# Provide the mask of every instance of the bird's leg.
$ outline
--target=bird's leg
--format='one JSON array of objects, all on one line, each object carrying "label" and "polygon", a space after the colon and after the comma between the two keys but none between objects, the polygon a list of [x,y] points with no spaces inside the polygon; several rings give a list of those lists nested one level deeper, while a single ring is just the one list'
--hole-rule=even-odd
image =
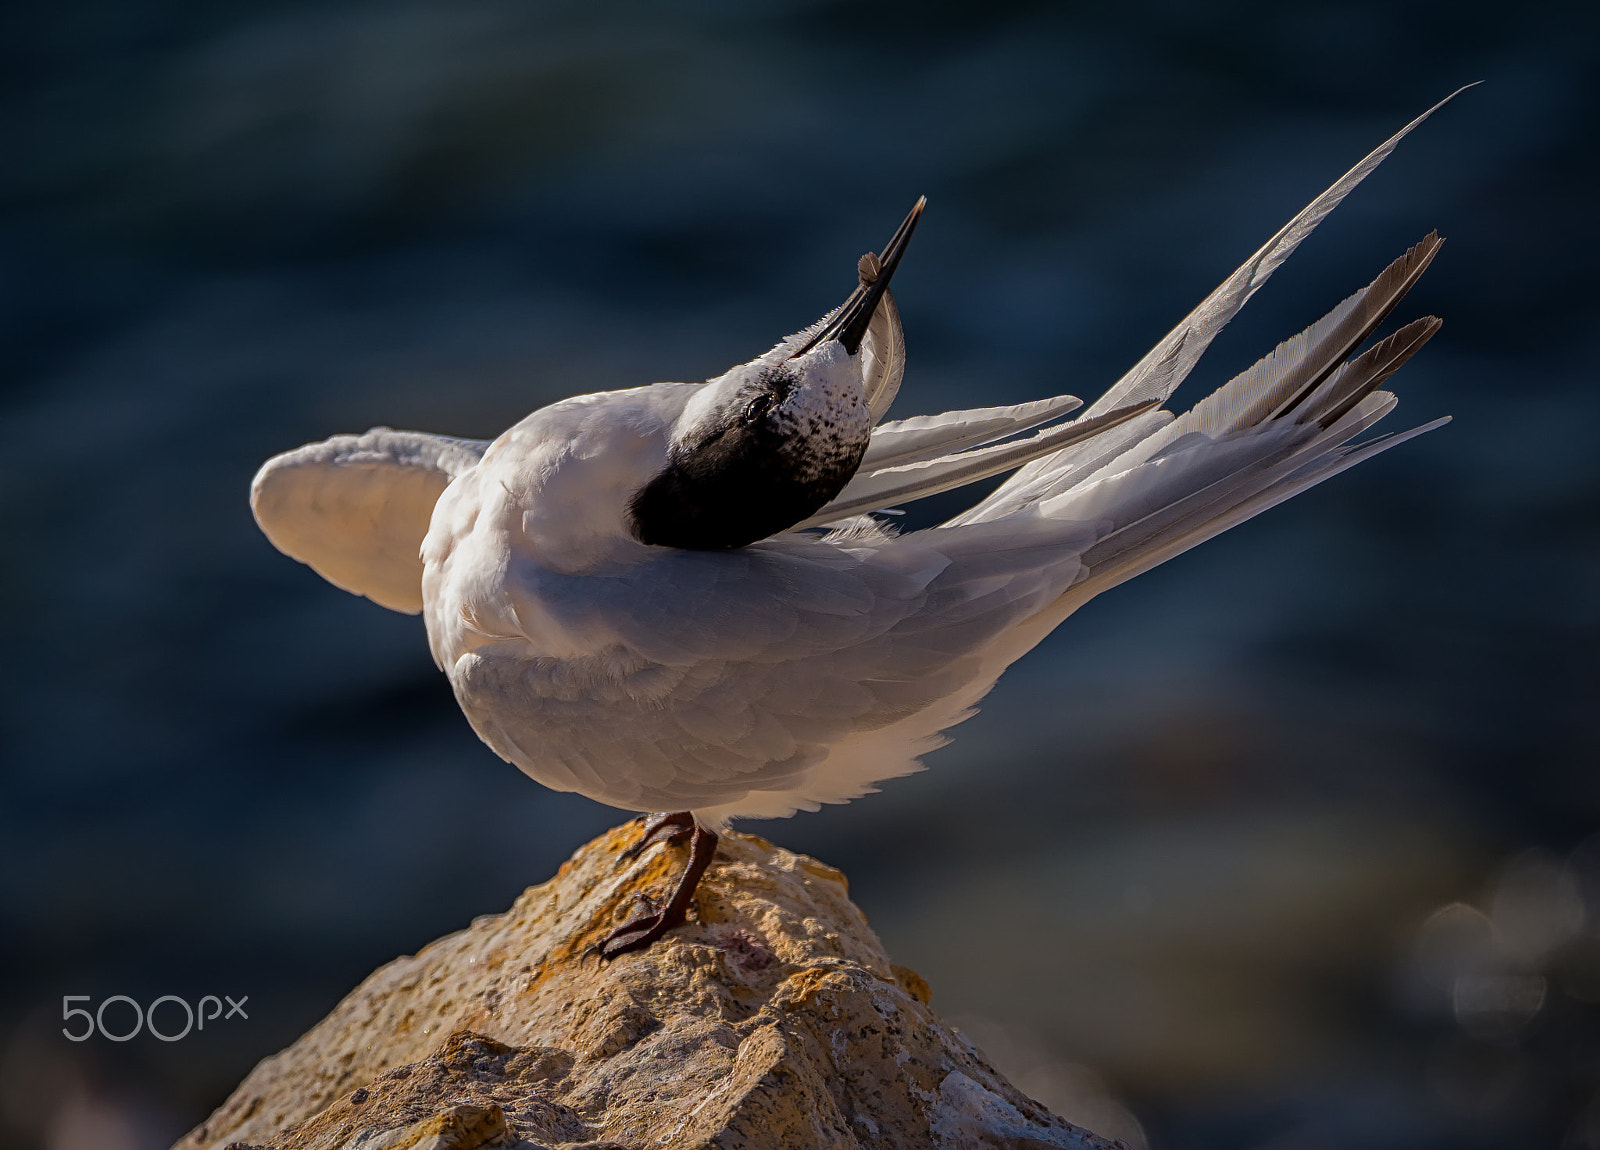
[{"label": "bird's leg", "polygon": [[689,837],[694,825],[692,814],[687,811],[656,814],[647,820],[638,840],[621,852],[620,859],[631,862],[653,843],[660,841],[681,841]]},{"label": "bird's leg", "polygon": [[713,859],[718,841],[718,835],[695,824],[691,822],[692,830],[690,858],[666,906],[660,911],[630,920],[590,947],[587,953],[596,953],[603,959],[610,959],[627,952],[645,948],[685,921],[698,883]]}]

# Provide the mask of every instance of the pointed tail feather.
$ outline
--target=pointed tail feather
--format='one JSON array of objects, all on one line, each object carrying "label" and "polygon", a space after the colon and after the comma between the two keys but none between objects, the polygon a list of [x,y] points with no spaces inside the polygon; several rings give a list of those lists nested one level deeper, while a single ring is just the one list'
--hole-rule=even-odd
[{"label": "pointed tail feather", "polygon": [[[1471,85],[1465,85],[1422,113],[1361,160],[1278,231],[1161,340],[1083,414],[1088,417],[1147,398],[1168,399],[1221,330],[1280,265],[1316,227],[1416,127]],[[1024,465],[986,501],[963,517],[964,522],[984,521],[1015,512],[1042,497],[1058,478],[1072,471],[1081,479],[1091,473],[1081,465],[1089,455],[1104,456],[1092,441]],[[1423,268],[1433,253],[1427,250],[1421,261]]]},{"label": "pointed tail feather", "polygon": [[1326,428],[1339,420],[1359,402],[1379,387],[1430,339],[1443,325],[1438,317],[1426,316],[1412,322],[1374,346],[1361,356],[1345,364],[1315,393],[1309,397],[1304,410],[1296,416],[1297,422],[1316,422]]},{"label": "pointed tail feather", "polygon": [[1062,605],[1073,607],[1194,547],[1304,491],[1376,455],[1450,423],[1448,415],[1398,434],[1382,436],[1356,446],[1341,448],[1274,480],[1249,498],[1216,515],[1164,536],[1153,545],[1119,555],[1116,562],[1103,561],[1063,597]]},{"label": "pointed tail feather", "polygon": [[1394,150],[1403,138],[1470,85],[1466,85],[1425,111],[1372,151],[1279,230],[1272,238],[1215,290],[1084,414],[1092,415],[1147,398],[1167,399],[1218,333],[1321,221]]},{"label": "pointed tail feather", "polygon": [[[1090,458],[1070,459],[1067,451],[1039,461],[1044,470],[1027,485],[1017,485],[1020,473],[961,518],[963,522],[988,521],[1032,503],[1052,501],[1171,453],[1192,439],[1209,443],[1295,415],[1294,422],[1333,425],[1394,372],[1436,332],[1441,322],[1431,317],[1413,322],[1354,360],[1345,359],[1382,322],[1427,269],[1443,242],[1434,232],[1388,266],[1370,285],[1346,299],[1314,324],[1289,339],[1182,415],[1113,451]],[[1095,447],[1093,441],[1072,451]]]},{"label": "pointed tail feather", "polygon": [[1167,426],[1158,429],[1085,478],[1071,481],[1036,504],[1037,513],[1055,520],[1102,523],[1102,534],[1082,556],[1084,575],[1047,614],[1059,619],[1089,598],[1184,551],[1367,458],[1448,421],[1439,420],[1406,433],[1351,447],[1351,442],[1395,407],[1395,395],[1378,389],[1440,329],[1442,321],[1429,315],[1413,321],[1353,359],[1344,358],[1367,336],[1424,271],[1441,242],[1432,235],[1389,266],[1373,283]]},{"label": "pointed tail feather", "polygon": [[[1079,519],[1078,505],[1097,488],[1113,488],[1112,527],[1082,558],[1092,574],[1107,571],[1141,555],[1162,550],[1173,540],[1185,538],[1210,523],[1226,516],[1287,477],[1341,453],[1343,444],[1385,415],[1394,406],[1394,396],[1383,393],[1354,408],[1344,419],[1327,428],[1279,420],[1254,432],[1219,441],[1201,439],[1183,453],[1166,456],[1059,499],[1055,508],[1045,504],[1045,513]],[[1114,493],[1118,487],[1145,493],[1142,499]],[[1170,467],[1170,475],[1156,475],[1162,467]]]},{"label": "pointed tail feather", "polygon": [[[1208,396],[1161,433],[1140,444],[1137,453],[1148,459],[1185,434],[1196,431],[1212,436],[1236,432],[1281,415],[1304,402],[1384,320],[1425,271],[1444,241],[1434,232],[1389,265],[1367,287],[1345,299],[1322,319],[1279,345],[1276,349]],[[1127,463],[1139,461],[1132,453]]]}]

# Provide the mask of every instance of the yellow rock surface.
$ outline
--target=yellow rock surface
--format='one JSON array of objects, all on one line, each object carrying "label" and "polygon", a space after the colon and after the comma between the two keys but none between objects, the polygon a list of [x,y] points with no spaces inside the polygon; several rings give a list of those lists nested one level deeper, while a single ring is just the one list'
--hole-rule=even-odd
[{"label": "yellow rock surface", "polygon": [[586,845],[547,883],[528,889],[505,914],[487,917],[375,972],[297,1043],[258,1065],[223,1106],[174,1150],[257,1147],[281,1150],[467,1150],[489,1146],[536,1150],[686,1150],[699,1147],[843,1150],[847,1148],[1114,1147],[1050,1113],[1003,1081],[969,1042],[930,1012],[928,985],[911,970],[893,967],[836,870],[748,835],[726,834],[698,893],[696,915],[653,947],[606,963],[583,955],[588,946],[630,915],[642,893],[663,896],[685,856],[681,846],[657,845],[631,864],[618,857],[639,831],[632,822]]}]

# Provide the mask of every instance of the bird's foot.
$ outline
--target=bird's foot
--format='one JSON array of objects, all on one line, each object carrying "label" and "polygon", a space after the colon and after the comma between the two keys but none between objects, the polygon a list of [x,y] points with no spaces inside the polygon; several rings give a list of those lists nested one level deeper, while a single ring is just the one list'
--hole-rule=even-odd
[{"label": "bird's foot", "polygon": [[684,811],[656,814],[647,819],[639,837],[634,843],[620,853],[622,861],[632,862],[650,846],[661,841],[680,842],[688,838],[693,832],[695,824],[691,812]]},{"label": "bird's foot", "polygon": [[686,912],[680,911],[675,915],[669,913],[670,909],[644,914],[625,923],[585,950],[585,956],[594,955],[603,960],[613,959],[625,953],[646,948],[659,939],[668,931],[686,921]]},{"label": "bird's foot", "polygon": [[[646,913],[629,920],[586,949],[585,957],[593,955],[605,960],[648,947],[670,930],[684,923],[700,880],[714,856],[719,836],[693,823],[692,816],[688,822],[688,833],[691,837],[690,858],[667,904],[657,912],[651,899],[643,895],[636,896]],[[655,829],[647,826],[646,842],[665,827],[678,827],[681,834],[681,824],[665,821],[677,819],[673,814],[654,821],[661,825]]]}]

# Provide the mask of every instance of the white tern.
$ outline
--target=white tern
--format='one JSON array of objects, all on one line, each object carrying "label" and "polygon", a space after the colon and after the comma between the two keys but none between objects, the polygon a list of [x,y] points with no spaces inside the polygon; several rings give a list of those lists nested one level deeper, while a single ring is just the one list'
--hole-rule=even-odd
[{"label": "white tern", "polygon": [[[690,859],[667,902],[610,932],[593,948],[606,959],[645,946],[682,921],[729,819],[782,817],[871,793],[879,781],[911,773],[993,686],[1001,673],[1089,599],[1353,465],[1447,421],[1352,444],[1397,403],[1380,385],[1440,328],[1427,316],[1355,354],[1433,259],[1442,241],[1432,233],[1324,317],[1181,415],[1162,407],[1219,331],[1289,254],[1431,109],[1376,149],[1291,220],[1077,419],[1061,419],[1081,403],[1069,396],[883,423],[905,367],[901,323],[888,287],[924,208],[920,199],[881,254],[861,257],[857,288],[840,308],[762,355],[704,383],[666,383],[568,398],[536,411],[490,442],[378,428],[305,446],[269,460],[253,480],[252,509],[271,542],[339,586],[398,611],[423,614],[431,650],[475,732],[498,754],[543,784],[633,812],[654,812],[631,853],[661,839],[690,840]],[[933,528],[896,534],[870,513],[1008,471],[1014,473],[976,506]]]}]

